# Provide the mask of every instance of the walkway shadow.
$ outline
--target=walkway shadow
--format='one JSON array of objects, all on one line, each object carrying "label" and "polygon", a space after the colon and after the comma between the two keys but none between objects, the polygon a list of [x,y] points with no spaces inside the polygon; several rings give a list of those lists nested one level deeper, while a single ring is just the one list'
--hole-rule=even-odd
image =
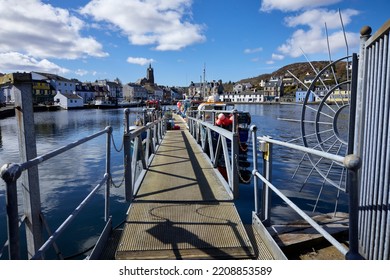
[{"label": "walkway shadow", "polygon": [[216,200],[216,198],[212,190],[204,173],[199,163],[193,150],[185,133],[182,131],[181,133],[188,153],[190,161],[196,176],[196,180],[199,186],[203,201],[204,200]]},{"label": "walkway shadow", "polygon": [[[174,223],[169,220],[157,224],[153,227],[146,231],[155,238],[164,244],[171,246],[171,250],[176,258],[174,259],[193,258],[199,255],[199,251],[204,253],[204,258],[223,259],[233,259],[236,257],[228,253],[203,240],[199,238],[199,236],[177,225],[177,223]],[[236,227],[236,224],[227,222],[225,226],[232,227],[235,233],[234,227]],[[187,244],[190,246],[180,246],[180,244]],[[196,226],[202,226],[201,224]]]}]

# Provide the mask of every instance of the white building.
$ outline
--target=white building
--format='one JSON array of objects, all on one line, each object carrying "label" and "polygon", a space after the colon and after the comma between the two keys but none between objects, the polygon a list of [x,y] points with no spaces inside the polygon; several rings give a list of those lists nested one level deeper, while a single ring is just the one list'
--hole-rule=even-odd
[{"label": "white building", "polygon": [[57,92],[56,96],[55,94],[54,100],[55,104],[66,110],[68,109],[79,108],[84,106],[83,98],[79,96],[76,94],[64,94],[60,92]]},{"label": "white building", "polygon": [[266,101],[263,94],[258,93],[254,93],[246,92],[245,93],[235,94],[224,94],[220,95],[220,101],[225,102],[244,103],[259,103],[264,102]]},{"label": "white building", "polygon": [[76,85],[76,81],[70,80],[61,76],[53,74],[36,72],[32,72],[32,75],[36,75],[41,80],[46,80],[50,85],[57,93],[59,92],[63,94],[73,94],[75,91]]},{"label": "white building", "polygon": [[233,88],[233,92],[235,93],[239,93],[243,92],[244,88],[244,86],[242,84],[238,83],[234,85]]}]

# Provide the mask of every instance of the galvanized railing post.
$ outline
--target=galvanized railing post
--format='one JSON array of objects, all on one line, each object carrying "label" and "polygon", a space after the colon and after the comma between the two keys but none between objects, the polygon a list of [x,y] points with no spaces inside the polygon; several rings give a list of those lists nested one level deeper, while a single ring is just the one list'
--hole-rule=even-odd
[{"label": "galvanized railing post", "polygon": [[353,154],[355,141],[354,142],[355,132],[355,128],[359,126],[356,122],[357,100],[357,88],[358,66],[357,54],[353,54],[352,59],[352,74],[350,106],[349,128],[347,156],[345,157],[344,164],[348,169],[346,180],[346,187],[349,197],[349,250],[346,256],[347,259],[362,259],[362,257],[359,253],[359,182],[359,171],[361,163],[360,158],[356,155]]},{"label": "galvanized railing post", "polygon": [[162,141],[163,135],[162,133],[163,129],[162,125],[164,121],[165,120],[161,117],[160,119],[159,117],[158,126],[158,131],[159,145]]},{"label": "galvanized railing post", "polygon": [[355,117],[354,146],[353,144],[354,149],[353,153],[360,156],[362,151],[361,145],[364,132],[364,127],[365,107],[366,99],[365,88],[367,83],[364,80],[366,68],[365,66],[366,62],[366,57],[365,44],[368,39],[371,35],[371,27],[366,26],[361,29],[359,61],[358,64],[357,82],[356,97],[356,112]]},{"label": "galvanized railing post", "polygon": [[254,210],[256,215],[260,214],[259,213],[259,200],[258,181],[258,177],[254,175],[258,172],[257,152],[256,145],[257,144],[256,139],[257,126],[253,124],[250,128],[252,139],[253,160],[253,170],[252,172],[254,180],[254,204],[255,208]]},{"label": "galvanized railing post", "polygon": [[123,158],[124,168],[124,174],[125,194],[125,198],[128,202],[132,200],[133,198],[132,171],[131,168],[131,142],[129,126],[130,128],[129,119],[130,110],[128,108],[124,110],[125,114],[125,128],[123,138],[124,160]]},{"label": "galvanized railing post", "polygon": [[239,144],[238,123],[238,114],[237,110],[233,110],[233,117],[232,132],[233,134],[231,143],[232,145],[231,149],[232,173],[232,179],[233,187],[232,185],[233,191],[234,199],[238,199],[239,195],[239,169],[238,165],[239,157]]},{"label": "galvanized railing post", "polygon": [[106,127],[107,132],[106,153],[106,173],[108,176],[106,184],[105,195],[105,221],[107,222],[109,218],[110,208],[109,202],[110,200],[110,196],[111,178],[112,180],[111,171],[111,140],[113,128],[109,126],[110,127]]},{"label": "galvanized railing post", "polygon": [[[272,143],[264,141],[260,141],[260,150],[263,154],[263,172],[264,176],[268,182],[272,182]],[[263,183],[262,196],[262,202],[261,219],[264,225],[266,226],[270,225],[271,221],[271,193],[269,188],[267,184]]]},{"label": "galvanized railing post", "polygon": [[154,150],[155,150],[158,144],[157,131],[156,125],[154,121],[152,127],[153,132],[153,136],[151,137],[153,137],[152,142],[153,142]]},{"label": "galvanized railing post", "polygon": [[349,250],[346,255],[346,259],[354,260],[359,259],[363,259],[359,252],[359,222],[358,218],[359,200],[358,193],[359,195],[358,180],[358,172],[361,165],[361,161],[359,157],[353,154],[345,156],[344,164],[348,169],[348,174],[346,183],[349,194],[349,232]]},{"label": "galvanized railing post", "polygon": [[18,205],[17,192],[17,180],[21,174],[21,169],[19,165],[15,164],[6,164],[2,166],[0,173],[2,178],[6,183],[6,201],[7,223],[8,244],[9,258],[11,260],[16,260],[20,259],[19,227]]}]

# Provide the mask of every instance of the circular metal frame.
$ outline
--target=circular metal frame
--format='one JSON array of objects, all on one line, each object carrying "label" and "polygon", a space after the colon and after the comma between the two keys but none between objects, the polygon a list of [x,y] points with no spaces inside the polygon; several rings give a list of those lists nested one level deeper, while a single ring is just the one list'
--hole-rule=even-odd
[{"label": "circular metal frame", "polygon": [[[307,90],[302,109],[301,120],[301,132],[303,144],[306,147],[338,155],[345,156],[348,149],[348,139],[348,134],[351,80],[348,74],[346,81],[338,82],[334,73],[334,69],[337,63],[347,60],[347,65],[349,65],[349,60],[352,56],[347,56],[330,63],[318,73]],[[337,163],[318,156],[307,154],[310,162],[315,170],[330,184],[341,190],[345,190],[345,183],[346,171],[344,167]],[[322,75],[328,70],[332,70],[334,77],[334,81],[335,85],[331,87],[327,86],[322,79]],[[322,83],[324,89],[321,94],[317,94],[314,90],[319,83]],[[314,95],[317,101],[312,103],[310,96]]]}]

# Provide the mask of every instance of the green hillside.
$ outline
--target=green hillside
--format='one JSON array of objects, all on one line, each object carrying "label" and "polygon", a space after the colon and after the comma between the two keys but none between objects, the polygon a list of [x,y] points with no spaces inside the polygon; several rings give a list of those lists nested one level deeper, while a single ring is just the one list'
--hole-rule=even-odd
[{"label": "green hillside", "polygon": [[[290,74],[286,71],[290,71],[292,73],[302,81],[308,72],[310,76],[315,76],[315,73],[311,65],[307,62],[301,62],[299,63],[295,63],[284,66],[277,70],[271,73],[261,74],[255,77],[247,78],[238,81],[235,83],[250,83],[257,88],[259,84],[262,80],[268,80],[272,77],[283,77]],[[335,72],[337,76],[341,81],[346,79],[346,62],[341,62],[336,65]],[[329,61],[314,61],[310,63],[319,71],[321,70],[329,64]],[[233,90],[233,81],[228,83],[224,83],[224,88],[225,92],[229,92]]]}]

